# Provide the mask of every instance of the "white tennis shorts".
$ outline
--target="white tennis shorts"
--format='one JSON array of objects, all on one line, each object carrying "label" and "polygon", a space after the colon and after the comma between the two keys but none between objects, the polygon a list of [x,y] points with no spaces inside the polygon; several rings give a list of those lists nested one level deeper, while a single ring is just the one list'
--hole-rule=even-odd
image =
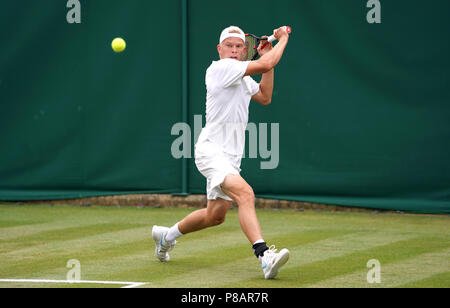
[{"label": "white tennis shorts", "polygon": [[205,141],[199,144],[196,144],[195,149],[195,162],[198,169],[202,175],[206,177],[207,181],[206,187],[208,200],[215,200],[219,198],[231,201],[233,200],[222,191],[221,186],[227,175],[233,174],[238,175],[241,171],[240,167],[242,155],[232,155],[224,152],[216,145],[208,141]]}]

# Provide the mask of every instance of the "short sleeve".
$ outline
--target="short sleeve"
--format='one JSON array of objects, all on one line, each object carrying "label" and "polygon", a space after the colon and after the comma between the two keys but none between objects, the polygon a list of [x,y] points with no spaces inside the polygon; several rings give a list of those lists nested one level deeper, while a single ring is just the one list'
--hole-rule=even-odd
[{"label": "short sleeve", "polygon": [[254,96],[255,94],[259,92],[260,88],[258,83],[252,78],[250,76],[246,76],[245,78],[244,76],[244,80],[249,93],[250,93],[250,96]]},{"label": "short sleeve", "polygon": [[223,59],[215,63],[210,72],[211,76],[214,80],[215,84],[226,88],[231,86],[244,77],[249,61],[239,61],[232,59]]}]

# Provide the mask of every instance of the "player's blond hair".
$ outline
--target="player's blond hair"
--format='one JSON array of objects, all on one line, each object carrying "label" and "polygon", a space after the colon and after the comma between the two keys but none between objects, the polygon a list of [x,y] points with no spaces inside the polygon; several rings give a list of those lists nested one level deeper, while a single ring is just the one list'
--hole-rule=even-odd
[{"label": "player's blond hair", "polygon": [[229,33],[233,33],[240,34],[242,33],[238,30],[236,29],[231,29],[230,28]]}]

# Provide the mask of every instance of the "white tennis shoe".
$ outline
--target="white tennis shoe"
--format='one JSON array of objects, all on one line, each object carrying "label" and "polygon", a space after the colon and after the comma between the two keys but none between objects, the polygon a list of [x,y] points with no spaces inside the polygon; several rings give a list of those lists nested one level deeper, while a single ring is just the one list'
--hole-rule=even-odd
[{"label": "white tennis shoe", "polygon": [[278,273],[280,268],[288,261],[290,254],[289,249],[283,249],[278,253],[273,244],[269,249],[264,252],[264,256],[260,257],[260,260],[262,265],[262,269],[266,279],[272,279],[276,277]]},{"label": "white tennis shoe", "polygon": [[162,262],[168,262],[170,259],[168,252],[172,250],[174,247],[176,243],[176,241],[172,242],[166,242],[165,237],[169,229],[170,228],[158,226],[154,225],[152,229],[152,237],[154,241],[156,246],[155,251],[156,257]]}]

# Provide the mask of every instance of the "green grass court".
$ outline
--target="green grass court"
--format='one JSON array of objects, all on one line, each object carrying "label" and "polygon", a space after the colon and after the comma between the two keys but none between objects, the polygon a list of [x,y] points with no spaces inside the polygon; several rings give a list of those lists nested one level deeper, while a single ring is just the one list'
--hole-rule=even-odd
[{"label": "green grass court", "polygon": [[[265,238],[269,245],[274,244],[280,249],[287,246],[291,252],[291,258],[275,280],[265,280],[259,264],[239,226],[236,208],[230,211],[224,224],[215,228],[182,237],[172,253],[170,263],[160,263],[154,256],[154,245],[151,239],[151,229],[153,224],[170,226],[191,211],[186,209],[103,207],[0,205],[0,279],[66,280],[68,271],[67,262],[72,259],[80,260],[82,281],[125,282],[149,282],[138,287],[163,288],[168,287],[185,288],[189,287],[228,288],[370,287],[450,287],[450,222],[448,216],[415,215],[384,213],[356,213],[307,212],[257,210]],[[54,282],[12,282],[1,281],[0,287],[123,287],[128,285],[93,283],[70,284]],[[369,269],[366,265],[370,259],[378,259],[381,265],[381,284],[369,284],[366,277]]]}]

